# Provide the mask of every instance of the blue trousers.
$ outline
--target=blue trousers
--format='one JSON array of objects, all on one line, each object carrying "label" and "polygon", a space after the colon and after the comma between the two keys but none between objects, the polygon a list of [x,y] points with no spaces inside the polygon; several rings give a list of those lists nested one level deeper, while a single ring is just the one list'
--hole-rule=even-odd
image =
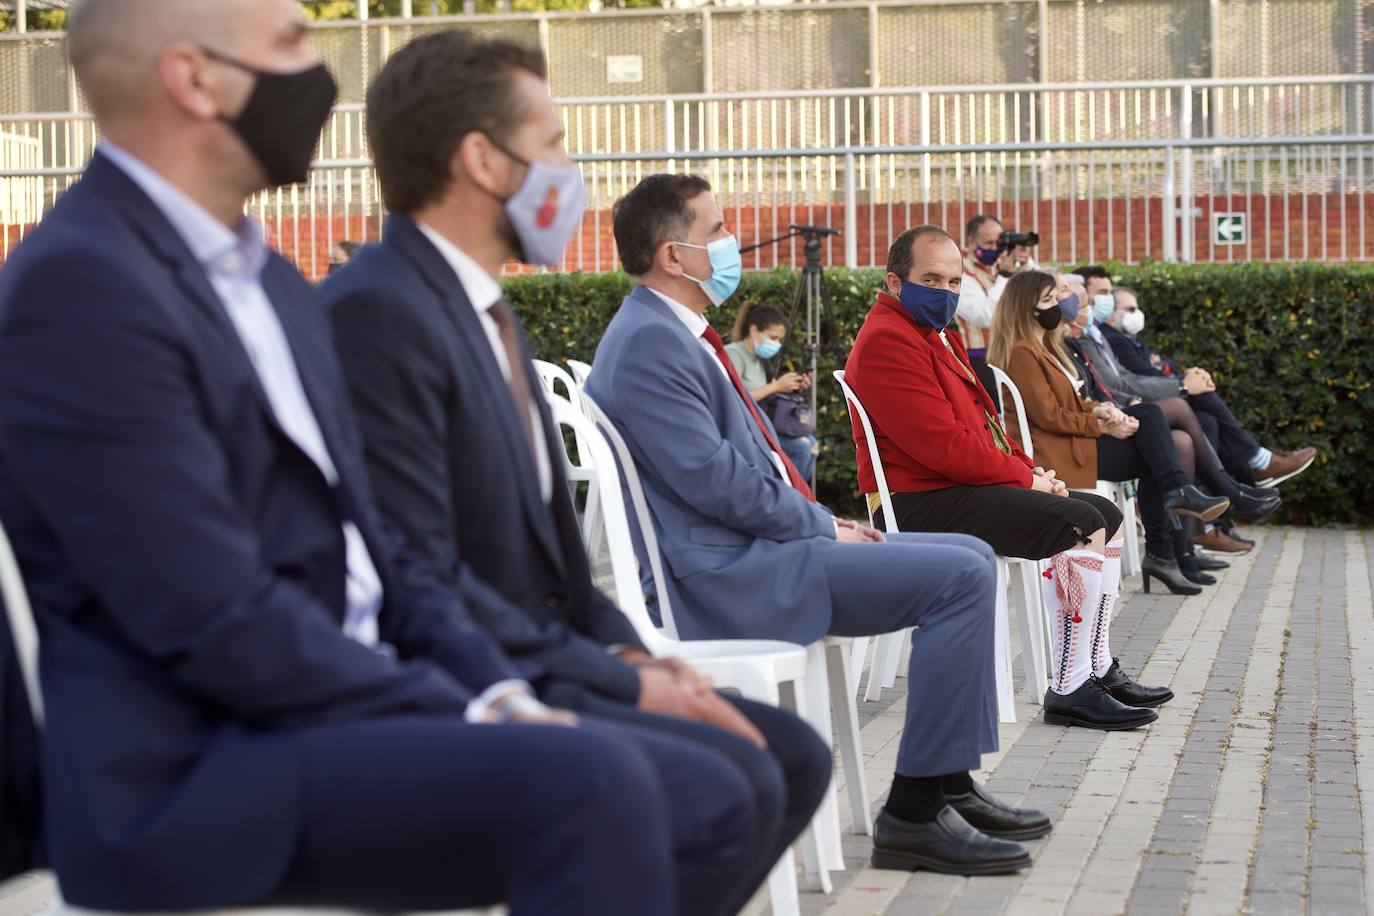
[{"label": "blue trousers", "polygon": [[899,745],[896,773],[910,777],[935,776],[978,769],[982,754],[998,750],[994,654],[996,557],[987,543],[961,533],[889,534],[887,544],[836,544],[824,554],[833,612],[830,634],[844,636],[876,635],[916,626],[912,636],[905,729]]},{"label": "blue trousers", "polygon": [[[758,843],[751,788],[738,770],[718,754],[670,735],[587,718],[577,727],[469,725],[448,715],[339,723],[310,729],[302,735],[303,797],[298,851],[270,905],[340,906],[378,911],[451,910],[508,902],[512,916],[655,916],[680,912],[721,913],[722,890],[700,888],[686,895],[680,884],[694,875],[709,880],[720,870],[732,876]],[[711,906],[685,911],[681,901],[713,900]]]},{"label": "blue trousers", "polygon": [[815,466],[816,458],[815,452],[816,440],[814,436],[798,437],[789,437],[779,436],[779,444],[788,457],[797,468],[802,478],[809,481]]}]

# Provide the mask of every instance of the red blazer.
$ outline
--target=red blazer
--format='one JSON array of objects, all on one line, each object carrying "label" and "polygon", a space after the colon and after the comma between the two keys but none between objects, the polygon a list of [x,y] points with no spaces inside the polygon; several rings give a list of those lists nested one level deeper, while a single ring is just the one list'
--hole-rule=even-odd
[{"label": "red blazer", "polygon": [[[872,422],[889,489],[894,492],[919,492],[961,485],[1030,487],[1034,464],[1011,440],[1012,454],[1004,453],[995,446],[985,413],[997,414],[992,401],[979,382],[970,378],[932,329],[918,325],[895,298],[882,292],[866,317],[846,364],[846,380],[865,408]],[[851,422],[857,451],[859,489],[873,494],[877,488],[861,423]],[[967,365],[967,353],[958,331],[945,331],[959,359]]]}]

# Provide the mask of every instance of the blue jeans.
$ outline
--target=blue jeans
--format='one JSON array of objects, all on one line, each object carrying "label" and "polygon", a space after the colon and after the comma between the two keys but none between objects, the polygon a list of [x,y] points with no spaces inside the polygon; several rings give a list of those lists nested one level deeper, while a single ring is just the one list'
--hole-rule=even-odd
[{"label": "blue jeans", "polygon": [[814,436],[798,437],[791,437],[779,436],[779,444],[800,473],[801,477],[809,481],[813,472],[816,458],[815,454],[816,440]]}]

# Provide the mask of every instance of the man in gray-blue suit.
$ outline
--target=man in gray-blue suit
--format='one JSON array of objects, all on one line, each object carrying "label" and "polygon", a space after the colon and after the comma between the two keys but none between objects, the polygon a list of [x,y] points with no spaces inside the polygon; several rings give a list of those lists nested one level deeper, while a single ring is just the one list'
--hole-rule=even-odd
[{"label": "man in gray-blue suit", "polygon": [[807,644],[827,635],[875,635],[914,626],[907,719],[890,796],[876,824],[873,861],[876,866],[974,875],[1016,871],[1031,862],[1018,840],[1045,835],[1051,826],[1040,812],[1017,810],[991,798],[970,777],[982,754],[997,750],[993,654],[995,556],[985,542],[958,534],[891,535],[834,516],[817,502],[779,446],[773,427],[744,389],[704,313],[728,299],[738,285],[741,257],[706,181],[691,175],[653,175],[616,204],[613,230],[624,266],[638,284],[613,319],[598,349],[587,389],[624,435],[642,476],[669,574],[670,597],[683,638],[777,638]]}]

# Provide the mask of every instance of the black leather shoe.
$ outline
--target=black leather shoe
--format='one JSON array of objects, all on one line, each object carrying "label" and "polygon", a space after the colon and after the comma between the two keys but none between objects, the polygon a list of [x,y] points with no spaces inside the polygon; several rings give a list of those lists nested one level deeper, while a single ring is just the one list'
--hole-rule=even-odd
[{"label": "black leather shoe", "polygon": [[1222,515],[1231,506],[1231,501],[1225,497],[1212,497],[1205,494],[1196,487],[1190,484],[1165,492],[1165,508],[1178,515],[1189,515],[1204,521],[1210,521]]},{"label": "black leather shoe", "polygon": [[1005,804],[990,796],[978,783],[974,781],[972,791],[961,795],[946,795],[944,800],[974,828],[991,837],[1016,840],[1025,840],[1039,838],[1049,834],[1052,828],[1048,816],[1037,810],[1015,808]]},{"label": "black leather shoe", "polygon": [[1017,842],[988,836],[972,827],[953,807],[946,805],[932,822],[916,823],[902,820],[883,809],[874,823],[874,849],[871,860],[874,867],[910,871],[921,870],[968,876],[1013,873],[1031,865],[1031,855]]},{"label": "black leather shoe", "polygon": [[1044,721],[1048,724],[1084,727],[1109,731],[1133,729],[1154,722],[1159,716],[1153,710],[1133,707],[1117,701],[1097,677],[1090,677],[1081,687],[1069,695],[1060,695],[1048,689],[1044,699]]},{"label": "black leather shoe", "polygon": [[1120,667],[1118,659],[1113,658],[1112,665],[1100,680],[1114,698],[1129,706],[1140,708],[1156,707],[1168,702],[1174,698],[1172,690],[1167,687],[1147,687],[1134,682]]},{"label": "black leather shoe", "polygon": [[1280,495],[1278,488],[1274,487],[1262,487],[1252,486],[1236,481],[1236,486],[1242,495],[1252,498],[1262,500],[1271,499]]},{"label": "black leather shoe", "polygon": [[1171,594],[1180,595],[1196,595],[1201,593],[1201,588],[1193,584],[1185,577],[1176,560],[1165,560],[1148,554],[1141,562],[1141,569],[1145,594],[1150,594],[1151,579],[1156,579],[1168,589]]},{"label": "black leather shoe", "polygon": [[1177,560],[1178,567],[1182,574],[1188,581],[1197,585],[1216,585],[1216,578],[1207,573],[1201,571],[1194,554],[1190,554],[1180,555]]},{"label": "black leather shoe", "polygon": [[1247,538],[1241,535],[1236,528],[1234,521],[1229,519],[1223,518],[1217,525],[1227,537],[1242,544],[1252,547],[1256,545],[1256,541]]},{"label": "black leather shoe", "polygon": [[1226,517],[1237,521],[1252,522],[1260,522],[1278,509],[1281,503],[1281,499],[1277,497],[1265,500],[1255,499],[1242,494],[1238,499],[1232,501]]},{"label": "black leather shoe", "polygon": [[1230,567],[1230,562],[1202,553],[1196,553],[1194,556],[1195,563],[1200,571],[1217,571],[1226,569]]}]

